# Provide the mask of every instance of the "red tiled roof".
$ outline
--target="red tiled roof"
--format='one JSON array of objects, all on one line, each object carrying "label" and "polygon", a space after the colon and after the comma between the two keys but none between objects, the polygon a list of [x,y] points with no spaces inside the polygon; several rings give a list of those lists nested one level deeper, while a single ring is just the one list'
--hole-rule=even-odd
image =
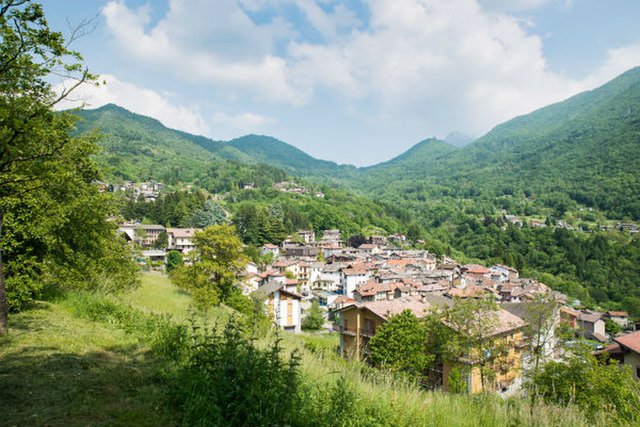
[{"label": "red tiled roof", "polygon": [[609,311],[608,314],[609,316],[620,317],[628,317],[628,313],[625,311]]},{"label": "red tiled roof", "polygon": [[627,348],[637,353],[640,353],[640,331],[636,331],[625,335],[613,338],[614,341]]}]

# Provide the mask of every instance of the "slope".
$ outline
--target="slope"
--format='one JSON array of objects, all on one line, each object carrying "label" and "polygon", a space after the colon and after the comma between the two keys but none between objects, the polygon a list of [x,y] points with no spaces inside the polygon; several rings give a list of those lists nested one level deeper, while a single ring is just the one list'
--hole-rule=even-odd
[{"label": "slope", "polygon": [[350,165],[339,165],[334,162],[317,159],[311,156],[299,149],[291,145],[272,137],[261,135],[247,135],[227,142],[229,145],[251,156],[255,161],[268,164],[279,167],[297,176],[306,177],[345,177],[354,176],[356,172],[356,168]]},{"label": "slope", "polygon": [[220,159],[214,153],[195,144],[179,132],[168,129],[155,119],[132,113],[113,104],[109,104],[94,110],[79,110],[73,112],[81,118],[77,123],[76,133],[83,134],[96,129],[102,133],[100,144],[105,148],[99,159],[105,167],[107,178],[138,181],[150,178],[171,182],[179,180],[190,181],[203,173],[211,162]]},{"label": "slope", "polygon": [[363,182],[364,188],[377,192],[384,188],[390,193],[411,189],[419,185],[423,197],[452,197],[475,198],[479,196],[493,197],[507,195],[543,196],[549,205],[569,202],[578,203],[608,212],[613,217],[629,217],[640,220],[640,177],[638,170],[640,155],[640,68],[635,68],[597,89],[577,95],[563,102],[546,107],[502,124],[470,145],[432,159],[425,159],[423,168],[415,168],[416,159],[409,155],[400,156],[392,170],[384,164],[367,169]]}]

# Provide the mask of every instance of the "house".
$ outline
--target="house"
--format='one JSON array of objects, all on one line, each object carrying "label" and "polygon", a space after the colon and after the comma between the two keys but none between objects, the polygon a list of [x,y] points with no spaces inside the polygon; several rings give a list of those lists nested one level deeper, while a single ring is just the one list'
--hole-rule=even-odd
[{"label": "house", "polygon": [[[557,347],[557,339],[554,331],[560,322],[560,310],[556,305],[551,313],[550,311],[549,318],[540,317],[540,312],[534,303],[528,302],[520,303],[503,303],[501,307],[520,318],[530,325],[534,325],[538,330],[533,334],[537,334],[534,338],[537,346],[539,344],[538,350],[539,360],[544,361],[552,359],[555,355]],[[533,366],[536,357],[530,352],[531,348],[526,348],[524,356],[524,366],[528,368]]]},{"label": "house", "polygon": [[614,322],[624,329],[628,327],[629,325],[629,316],[627,312],[623,311],[611,311],[607,312],[607,317]]},{"label": "house", "polygon": [[245,269],[248,274],[257,275],[258,273],[258,267],[254,262],[248,261],[245,267]]},{"label": "house", "polygon": [[278,246],[269,243],[264,245],[260,248],[260,255],[264,256],[268,254],[272,254],[274,258],[278,258],[280,254],[280,249]]},{"label": "house", "polygon": [[324,230],[322,240],[326,242],[340,242],[341,240],[341,234],[340,230],[334,229],[330,230]]},{"label": "house", "polygon": [[166,251],[159,249],[161,250],[146,250],[142,251],[142,256],[149,259],[152,262],[160,262],[164,263],[166,260]]},{"label": "house", "polygon": [[365,284],[370,277],[368,269],[363,265],[359,264],[355,264],[347,268],[343,269],[340,282],[342,287],[343,294],[351,298],[354,298],[354,292],[359,285]]},{"label": "house", "polygon": [[640,379],[640,331],[637,331],[613,338],[614,343],[597,352],[596,355],[608,354],[611,359],[615,359],[622,365],[627,365],[631,367],[632,373],[636,379]]},{"label": "house", "polygon": [[404,283],[399,282],[385,283],[381,283],[374,280],[370,280],[356,288],[354,292],[354,299],[359,302],[366,301],[372,301],[389,300],[394,299],[396,290],[406,287]]},{"label": "house", "polygon": [[168,250],[177,250],[182,252],[187,253],[195,249],[195,245],[193,238],[196,232],[202,231],[201,229],[191,228],[167,228],[168,244]]},{"label": "house", "polygon": [[134,228],[134,241],[144,247],[149,247],[153,246],[156,241],[161,233],[165,232],[165,227],[161,225],[155,224],[137,224]]},{"label": "house", "polygon": [[255,292],[259,297],[264,298],[268,316],[279,327],[286,331],[296,332],[300,332],[301,328],[301,296],[294,292],[285,290],[285,284],[281,283],[267,283],[261,287]]},{"label": "house", "polygon": [[602,317],[602,313],[596,312],[581,312],[577,320],[577,323],[584,337],[588,339],[594,339],[604,343],[608,341],[605,330],[605,323]]},{"label": "house", "polygon": [[560,317],[560,321],[570,327],[574,329],[578,329],[578,320],[580,316],[580,312],[571,308],[567,306],[562,306],[559,311]]},{"label": "house", "polygon": [[[485,384],[482,383],[481,367],[479,363],[479,354],[468,354],[456,363],[450,362],[445,360],[442,365],[442,386],[445,391],[451,391],[450,377],[455,367],[462,368],[468,393],[472,394],[484,391],[505,391],[513,386],[518,386],[522,380],[523,350],[524,346],[523,329],[526,324],[521,318],[503,309],[498,309],[496,313],[496,322],[487,332],[487,341],[493,343],[494,347],[503,347],[501,355],[491,362],[489,366],[484,367],[491,370],[491,375],[485,375]],[[478,321],[484,322],[487,314],[479,314]]]},{"label": "house", "polygon": [[498,281],[517,280],[519,277],[519,272],[514,268],[507,266],[498,264],[490,267],[491,275],[491,279]]},{"label": "house", "polygon": [[385,236],[379,235],[372,235],[369,239],[369,243],[379,246],[379,247],[384,246],[387,244],[387,239]]},{"label": "house", "polygon": [[307,244],[311,243],[315,241],[315,234],[313,231],[307,230],[301,230],[297,232],[297,235],[301,238],[303,242]]},{"label": "house", "polygon": [[377,328],[386,322],[391,315],[398,314],[405,310],[410,310],[418,317],[423,317],[427,314],[430,304],[418,298],[409,297],[399,299],[368,302],[352,303],[338,310],[340,329],[340,350],[343,357],[351,358],[364,359],[368,358],[368,342],[375,334]]}]

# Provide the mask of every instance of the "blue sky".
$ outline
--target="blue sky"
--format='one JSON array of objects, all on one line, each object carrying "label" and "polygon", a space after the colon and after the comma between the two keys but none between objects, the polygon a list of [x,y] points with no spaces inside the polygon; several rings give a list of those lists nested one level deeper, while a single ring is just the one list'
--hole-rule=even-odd
[{"label": "blue sky", "polygon": [[640,63],[640,1],[634,0],[158,0],[44,0],[43,4],[52,27],[63,31],[85,19],[96,16],[96,29],[75,43],[93,73],[100,73],[107,84],[99,88],[84,87],[74,95],[75,105],[83,101],[91,109],[112,101],[132,111],[154,117],[168,126],[217,139],[229,139],[253,132],[277,137],[317,157],[357,165],[370,165],[396,156],[426,137],[444,137],[452,130],[480,136],[503,121],[602,84]]}]

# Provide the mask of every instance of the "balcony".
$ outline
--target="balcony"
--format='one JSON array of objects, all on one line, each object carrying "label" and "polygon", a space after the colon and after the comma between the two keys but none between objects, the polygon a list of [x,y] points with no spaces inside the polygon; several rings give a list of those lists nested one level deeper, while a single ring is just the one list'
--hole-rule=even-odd
[{"label": "balcony", "polygon": [[351,327],[346,327],[339,326],[338,329],[342,334],[346,335],[355,336],[359,333],[360,336],[369,337],[373,337],[375,334],[375,329],[361,328],[360,329]]}]

